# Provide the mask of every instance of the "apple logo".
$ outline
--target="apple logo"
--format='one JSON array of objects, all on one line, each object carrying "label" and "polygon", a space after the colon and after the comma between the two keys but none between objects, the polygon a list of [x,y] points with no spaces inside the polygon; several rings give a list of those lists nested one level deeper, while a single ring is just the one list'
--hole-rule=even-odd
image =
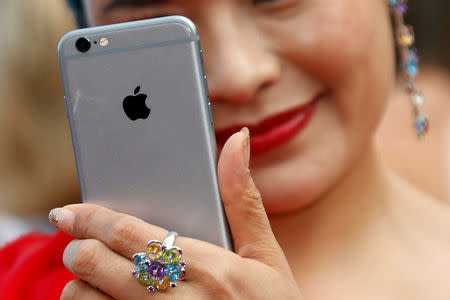
[{"label": "apple logo", "polygon": [[137,86],[134,91],[134,95],[130,95],[126,97],[123,101],[123,108],[127,116],[133,121],[134,121],[140,118],[143,119],[147,119],[151,111],[150,107],[147,107],[145,102],[147,98],[147,94],[138,94],[140,90],[140,86]]}]

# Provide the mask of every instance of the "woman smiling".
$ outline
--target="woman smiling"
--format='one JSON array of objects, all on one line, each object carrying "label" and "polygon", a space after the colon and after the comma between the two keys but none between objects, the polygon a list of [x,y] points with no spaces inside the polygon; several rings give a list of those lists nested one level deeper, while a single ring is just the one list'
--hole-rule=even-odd
[{"label": "woman smiling", "polygon": [[[397,36],[397,29],[404,29],[400,14],[406,7],[405,1],[299,0],[170,0],[162,1],[114,0],[84,0],[71,5],[76,8],[80,26],[94,26],[171,15],[183,15],[194,21],[200,34],[220,156],[218,166],[219,185],[234,241],[235,253],[204,242],[181,236],[175,242],[183,251],[187,271],[185,279],[177,289],[151,294],[129,273],[133,268],[132,254],[143,251],[149,240],[164,240],[169,230],[95,205],[75,204],[52,210],[49,217],[55,227],[77,238],[64,251],[64,265],[79,278],[66,285],[61,299],[270,299],[448,299],[450,294],[449,274],[450,264],[450,207],[419,191],[394,174],[382,163],[375,146],[374,135],[395,84],[395,43],[404,51],[409,50],[411,36]],[[426,120],[417,101],[411,104],[416,114],[416,134],[421,137],[426,133]],[[408,81],[409,96],[418,98],[410,67]],[[153,248],[147,255],[155,256],[160,246],[150,243]],[[408,59],[404,52],[400,59]],[[391,23],[391,12],[396,22]]]}]

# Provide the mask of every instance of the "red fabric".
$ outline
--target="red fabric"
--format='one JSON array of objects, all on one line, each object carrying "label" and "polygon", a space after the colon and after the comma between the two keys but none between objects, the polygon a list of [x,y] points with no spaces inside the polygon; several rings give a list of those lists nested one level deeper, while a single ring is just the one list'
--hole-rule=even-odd
[{"label": "red fabric", "polygon": [[64,286],[71,280],[77,278],[65,268],[62,261],[63,252],[66,246],[73,238],[65,233],[59,232],[53,235],[49,235],[38,233],[30,233],[8,244],[4,247],[0,249],[0,299],[5,300],[48,300],[59,299]]}]

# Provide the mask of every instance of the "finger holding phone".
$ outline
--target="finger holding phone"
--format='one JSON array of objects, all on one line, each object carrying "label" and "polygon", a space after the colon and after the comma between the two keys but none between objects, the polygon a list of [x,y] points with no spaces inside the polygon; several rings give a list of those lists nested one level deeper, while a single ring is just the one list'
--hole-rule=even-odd
[{"label": "finger holding phone", "polygon": [[[180,236],[174,241],[183,251],[187,272],[186,277],[175,290],[169,289],[158,295],[159,299],[303,299],[284,255],[273,234],[258,191],[253,182],[248,168],[249,152],[248,132],[244,130],[235,134],[228,140],[221,154],[218,167],[220,188],[232,234],[236,253],[224,249],[215,245],[198,240]],[[165,229],[144,222],[136,218],[109,210],[100,206],[89,204],[78,204],[56,209],[51,215],[51,220],[57,228],[75,236],[78,239],[70,243],[64,254],[64,265],[81,279],[68,284],[63,292],[62,299],[139,299],[154,297],[130,273],[134,263],[130,260],[133,253],[143,252],[149,239],[163,239],[167,233]]]}]

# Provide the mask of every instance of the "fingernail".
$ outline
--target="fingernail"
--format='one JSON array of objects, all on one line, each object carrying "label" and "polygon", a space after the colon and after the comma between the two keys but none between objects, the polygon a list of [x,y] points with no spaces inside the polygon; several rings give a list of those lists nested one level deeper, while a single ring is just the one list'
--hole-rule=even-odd
[{"label": "fingernail", "polygon": [[250,135],[249,130],[247,127],[243,127],[241,130],[245,135],[245,137],[243,141],[243,158],[244,166],[248,168],[249,167],[250,151]]},{"label": "fingernail", "polygon": [[80,245],[80,241],[78,240],[72,240],[66,247],[63,253],[63,262],[66,267],[70,270],[73,270],[72,266],[73,260],[77,253]]},{"label": "fingernail", "polygon": [[50,211],[50,212],[48,217],[50,222],[56,227],[65,231],[70,230],[72,228],[74,220],[74,213],[70,210],[63,208],[55,208]]}]

